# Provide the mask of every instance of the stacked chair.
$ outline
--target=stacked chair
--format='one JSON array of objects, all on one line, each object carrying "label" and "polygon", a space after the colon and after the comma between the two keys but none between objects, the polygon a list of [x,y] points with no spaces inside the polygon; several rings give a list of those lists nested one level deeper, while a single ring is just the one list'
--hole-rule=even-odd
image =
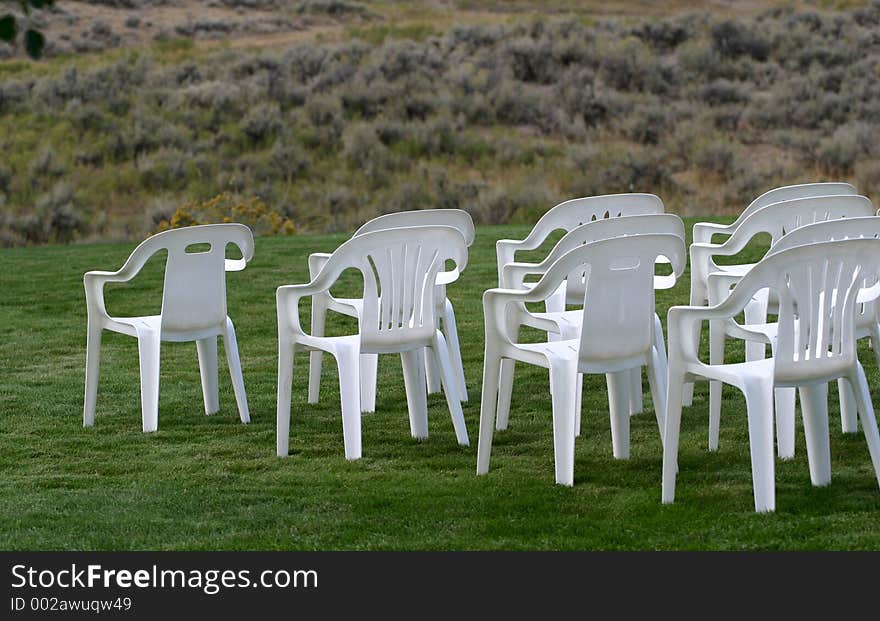
[{"label": "stacked chair", "polygon": [[[664,426],[664,356],[657,347],[654,301],[655,261],[661,257],[668,259],[678,275],[684,270],[685,250],[683,238],[673,234],[646,234],[621,236],[575,245],[550,266],[536,285],[529,289],[492,289],[484,295],[486,335],[477,473],[488,473],[498,388],[503,360],[514,360],[549,368],[552,398],[556,483],[573,485],[575,420],[580,417],[578,393],[581,389],[578,374],[589,373],[610,374],[609,393],[614,457],[629,457],[630,378],[633,370],[648,366],[656,416],[661,432]],[[506,329],[511,325],[506,308],[518,304],[520,317],[527,314],[524,303],[546,301],[563,283],[582,280],[585,291],[577,336],[567,333],[561,339],[536,344],[518,343],[514,333]]]},{"label": "stacked chair", "polygon": [[[880,439],[864,372],[856,355],[856,316],[859,304],[872,302],[880,292],[876,284],[880,274],[880,240],[869,238],[797,245],[771,254],[747,272],[725,300],[713,307],[672,307],[669,312],[669,377],[663,467],[662,499],[665,504],[674,500],[683,388],[685,380],[704,378],[732,384],[744,392],[747,408],[755,511],[775,511],[773,436],[773,411],[774,389],[781,387],[800,388],[811,480],[817,487],[830,483],[830,459],[827,409],[822,402],[829,381],[843,378],[853,389],[875,472],[880,484]],[[772,289],[778,297],[779,315],[773,330],[773,357],[731,364],[706,364],[699,359],[699,327],[702,320],[732,322],[763,289]],[[746,323],[743,338],[755,338]]]},{"label": "stacked chair", "polygon": [[[568,232],[592,222],[636,215],[654,215],[664,213],[664,206],[660,198],[653,194],[637,193],[627,193],[572,199],[559,204],[547,211],[523,240],[502,239],[496,242],[496,250],[499,288],[518,286],[529,288],[533,284],[521,282],[515,286],[508,279],[516,273],[505,266],[515,263],[515,256],[518,251],[532,251],[538,249],[556,231]],[[506,429],[515,364],[514,359],[504,359],[500,373],[500,387],[498,403],[498,429]],[[582,290],[575,286],[566,287],[563,282],[544,303],[547,313],[559,313],[564,311],[567,304],[580,305],[584,299]],[[639,370],[633,370],[630,375],[629,403],[628,407],[631,413],[642,412],[642,396],[641,375]],[[556,338],[556,333],[551,331],[548,335],[549,340]],[[512,324],[507,330],[514,329]]]},{"label": "stacked chair", "polygon": [[[745,218],[733,234],[721,244],[694,243],[691,247],[692,282],[700,280],[708,283],[710,305],[718,304],[725,298],[733,285],[756,264],[716,266],[712,258],[719,256],[734,256],[742,252],[753,239],[761,234],[770,234],[772,247],[781,242],[788,234],[802,226],[814,223],[869,216],[875,212],[871,201],[863,196],[851,195],[799,198],[770,204],[755,211]],[[779,390],[776,406],[781,432],[778,449],[781,458],[791,458],[794,454],[794,438],[783,431],[790,428],[794,415],[794,391],[790,387]],[[710,450],[717,450],[721,401],[721,382],[713,381],[710,385]],[[710,363],[715,364],[723,363],[725,338],[733,335],[725,332],[723,322],[710,322]],[[776,309],[776,298],[765,297],[764,303],[753,303],[746,306],[746,322],[752,324],[765,322],[769,303]],[[764,342],[746,341],[746,360],[764,358]],[[852,401],[844,397],[845,404]]]},{"label": "stacked chair", "polygon": [[[446,308],[445,288],[467,265],[468,236],[458,227],[436,224],[377,229],[358,233],[325,258],[309,284],[282,286],[277,291],[279,355],[277,417],[277,455],[286,456],[288,452],[293,362],[295,351],[324,352],[333,355],[338,365],[345,453],[348,460],[361,458],[361,402],[365,384],[372,383],[375,395],[375,365],[365,383],[360,362],[367,356],[391,353],[400,354],[403,367],[412,437],[421,439],[428,436],[425,350],[433,358],[438,370],[459,443],[468,446],[468,438],[459,397],[461,380],[452,363],[448,343],[438,324],[440,317],[438,307]],[[344,270],[357,269],[363,277],[363,296],[355,301],[339,302],[352,310],[358,320],[358,335],[330,337],[303,331],[300,323],[298,305],[303,296],[319,300],[318,313],[331,305],[329,290]],[[451,273],[446,273],[446,261],[452,261],[456,266]],[[323,316],[316,325],[323,327]]]},{"label": "stacked chair", "polygon": [[[775,510],[773,475],[773,423],[775,417],[778,454],[783,459],[795,455],[795,393],[799,391],[812,481],[816,486],[830,483],[827,381],[838,380],[842,426],[845,432],[857,432],[856,415],[861,420],[876,473],[880,483],[880,449],[875,418],[863,372],[855,353],[856,338],[870,337],[876,343],[878,331],[876,270],[880,268],[880,255],[876,251],[880,221],[870,200],[857,194],[850,184],[829,183],[782,187],[762,195],[729,227],[703,223],[694,226],[694,242],[691,247],[691,306],[670,308],[668,323],[669,341],[669,369],[663,479],[663,502],[673,502],[681,410],[692,398],[692,378],[710,379],[709,449],[718,449],[722,383],[734,384],[745,393],[748,413],[755,511]],[[737,255],[761,233],[771,236],[771,247],[762,260],[753,264],[717,265],[713,257]],[[745,363],[724,363],[724,343],[728,338],[745,341]],[[710,363],[699,360],[701,321],[709,322]],[[714,232],[730,235],[720,243],[710,243]],[[773,355],[765,359],[767,344]],[[742,312],[742,323],[735,319]]]},{"label": "stacked chair", "polygon": [[[428,209],[393,213],[374,218],[355,231],[354,237],[367,233],[386,229],[437,225],[453,227],[461,233],[468,248],[472,245],[475,235],[473,220],[467,212],[457,209]],[[454,371],[457,394],[461,401],[467,402],[467,390],[459,344],[454,309],[445,292],[445,287],[456,280],[465,266],[448,271],[441,271],[438,276],[434,298],[436,305],[435,312],[448,345]],[[324,335],[327,310],[353,317],[359,317],[363,308],[363,300],[359,298],[337,299],[327,291],[312,296],[311,333],[315,336]],[[373,412],[375,408],[378,354],[363,354],[361,361],[361,406],[364,412]],[[310,367],[308,397],[309,403],[318,403],[323,352],[317,349],[310,354]],[[439,376],[432,356],[425,356],[425,367],[429,393],[439,392]],[[324,253],[314,253],[309,256],[310,277],[315,278],[331,255]]]}]

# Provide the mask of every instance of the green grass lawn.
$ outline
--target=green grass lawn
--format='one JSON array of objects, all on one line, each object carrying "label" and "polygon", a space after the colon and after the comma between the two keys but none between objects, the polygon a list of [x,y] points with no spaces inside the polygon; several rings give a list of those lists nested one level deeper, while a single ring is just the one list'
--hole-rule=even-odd
[{"label": "green grass lawn", "polygon": [[[335,364],[327,357],[320,405],[306,404],[307,355],[296,356],[289,458],[275,458],[276,325],[274,289],[279,285],[307,281],[307,253],[333,250],[344,237],[258,238],[255,257],[245,272],[228,274],[229,314],[236,323],[252,420],[250,426],[239,423],[228,375],[221,367],[221,412],[208,418],[203,412],[195,345],[163,343],[159,431],[141,434],[136,339],[105,332],[95,428],[81,427],[86,318],[81,274],[90,269],[118,269],[134,244],[18,248],[0,251],[3,269],[0,309],[0,545],[2,549],[740,549],[880,549],[880,496],[863,435],[841,435],[836,390],[831,391],[832,485],[821,489],[811,487],[800,422],[796,459],[777,463],[777,513],[756,516],[753,506],[744,400],[734,388],[725,388],[720,451],[708,453],[708,384],[698,384],[693,407],[684,409],[677,500],[673,506],[660,505],[661,447],[646,382],[645,412],[632,420],[632,459],[613,460],[604,376],[588,376],[584,387],[583,434],[576,444],[575,487],[554,486],[551,414],[546,370],[518,365],[509,431],[496,432],[489,476],[475,476],[483,345],[482,291],[495,284],[494,240],[525,235],[523,227],[479,228],[467,271],[448,292],[456,308],[471,401],[464,406],[472,447],[458,447],[442,395],[429,397],[430,439],[415,442],[410,436],[399,358],[381,357],[376,413],[363,417],[363,459],[350,463],[344,460]],[[108,309],[115,314],[158,312],[163,263],[155,260],[132,284],[108,288]],[[687,278],[658,297],[658,312],[687,301]],[[872,355],[863,344],[861,352],[877,403],[880,380]],[[332,326],[340,331],[352,325],[340,320]]]}]

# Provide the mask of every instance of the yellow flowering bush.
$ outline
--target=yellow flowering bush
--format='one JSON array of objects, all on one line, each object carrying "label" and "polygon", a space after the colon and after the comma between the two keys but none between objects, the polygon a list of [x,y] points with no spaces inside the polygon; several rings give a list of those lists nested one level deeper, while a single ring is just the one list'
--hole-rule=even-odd
[{"label": "yellow flowering bush", "polygon": [[168,218],[160,221],[155,232],[195,225],[235,222],[248,225],[257,236],[289,235],[297,233],[293,221],[279,213],[271,210],[260,198],[254,197],[246,201],[240,199],[226,192],[208,200],[188,202],[180,207]]}]

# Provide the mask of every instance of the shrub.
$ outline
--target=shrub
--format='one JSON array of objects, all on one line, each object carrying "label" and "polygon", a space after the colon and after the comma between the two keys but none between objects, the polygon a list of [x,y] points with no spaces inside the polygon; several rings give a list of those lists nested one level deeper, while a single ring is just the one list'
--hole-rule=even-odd
[{"label": "shrub", "polygon": [[389,100],[397,95],[388,83],[381,79],[368,83],[360,79],[356,79],[344,87],[340,94],[342,105],[345,111],[350,114],[365,119],[371,119],[381,112]]},{"label": "shrub", "polygon": [[13,177],[13,173],[10,168],[0,162],[0,194],[5,194],[10,190],[11,184]]},{"label": "shrub", "polygon": [[719,79],[711,82],[703,86],[700,90],[700,98],[705,102],[711,106],[716,106],[726,104],[747,102],[749,99],[749,94],[742,86],[724,79]]},{"label": "shrub", "polygon": [[311,127],[310,139],[313,146],[322,146],[326,148],[334,148],[340,139],[345,125],[343,117],[342,107],[338,98],[326,94],[312,98],[305,106],[305,112]]},{"label": "shrub", "polygon": [[61,181],[53,187],[51,191],[40,196],[36,202],[36,209],[34,213],[24,214],[12,223],[12,228],[28,243],[68,243],[87,230],[87,225],[78,200],[71,185]]},{"label": "shrub", "polygon": [[601,64],[601,74],[604,82],[615,89],[625,91],[639,91],[644,90],[648,74],[653,69],[649,52],[639,40],[634,38],[629,38],[621,42],[616,42],[604,52]]},{"label": "shrub", "polygon": [[682,24],[668,20],[658,21],[659,22],[650,21],[641,25],[633,30],[633,34],[656,49],[662,51],[667,51],[675,49],[680,44],[685,42],[690,36],[688,29]]},{"label": "shrub", "polygon": [[868,160],[860,160],[855,165],[854,175],[858,189],[861,194],[870,196],[880,193],[880,160],[874,159]]},{"label": "shrub", "polygon": [[140,175],[140,180],[143,187],[149,190],[180,190],[186,185],[187,179],[186,160],[188,155],[178,149],[167,149],[163,148],[151,154],[143,156],[138,159],[137,165]]},{"label": "shrub", "polygon": [[379,139],[374,128],[369,125],[361,123],[352,126],[346,130],[344,138],[344,155],[351,167],[362,172],[369,180],[372,187],[379,187],[387,181],[387,176],[397,165],[396,158]]},{"label": "shrub", "polygon": [[485,192],[481,193],[474,207],[474,211],[477,218],[481,223],[490,224],[504,224],[514,222],[533,222],[544,212],[553,206],[557,202],[551,191],[540,181],[535,180],[510,187],[494,187]]},{"label": "shrub", "polygon": [[837,128],[832,135],[821,142],[818,153],[818,160],[821,167],[830,174],[843,175],[849,174],[860,157],[870,154],[876,147],[877,132],[869,125],[862,123],[855,123]]},{"label": "shrub", "polygon": [[506,46],[505,53],[515,79],[525,82],[534,82],[544,84],[554,83],[558,79],[561,68],[559,60],[554,56],[551,41],[544,39],[537,41],[529,37],[520,37],[509,42]]},{"label": "shrub", "polygon": [[336,17],[340,17],[355,16],[363,18],[369,18],[374,15],[362,4],[345,0],[304,0],[297,3],[296,7],[297,13],[324,14]]},{"label": "shrub", "polygon": [[280,111],[277,105],[267,104],[259,104],[248,111],[241,123],[241,130],[248,138],[252,143],[260,144],[275,136],[282,127],[282,121]]},{"label": "shrub", "polygon": [[299,145],[293,145],[291,137],[283,137],[276,140],[269,154],[269,160],[274,169],[278,171],[281,177],[286,181],[290,182],[291,180],[303,177],[310,168],[312,163],[309,157]]},{"label": "shrub", "polygon": [[735,161],[735,152],[732,146],[726,140],[713,140],[698,145],[694,154],[694,163],[698,169],[706,173],[728,176],[732,171]]},{"label": "shrub", "polygon": [[291,220],[272,210],[259,198],[255,197],[248,200],[242,200],[228,193],[224,193],[205,201],[191,201],[177,208],[170,218],[161,220],[153,232],[158,232],[169,229],[195,225],[216,223],[235,222],[247,225],[252,229],[255,235],[288,235],[296,233],[296,227]]},{"label": "shrub", "polygon": [[372,55],[369,66],[365,70],[365,76],[370,77],[380,75],[389,81],[395,81],[404,77],[409,78],[420,76],[430,83],[444,66],[443,60],[434,47],[426,42],[417,42],[410,40],[397,40],[386,43]]},{"label": "shrub", "polygon": [[51,145],[46,145],[39,151],[31,161],[29,165],[29,172],[33,183],[39,183],[42,179],[59,177],[66,172],[66,168],[60,160]]},{"label": "shrub", "polygon": [[712,26],[711,34],[713,46],[722,57],[735,58],[745,55],[759,61],[766,60],[770,52],[770,43],[758,33],[753,31],[754,25],[749,25],[730,20]]}]

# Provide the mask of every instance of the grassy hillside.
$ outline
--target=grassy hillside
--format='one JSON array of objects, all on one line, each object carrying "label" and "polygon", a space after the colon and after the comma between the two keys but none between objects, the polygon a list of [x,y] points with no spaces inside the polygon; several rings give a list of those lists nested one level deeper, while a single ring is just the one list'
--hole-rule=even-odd
[{"label": "grassy hillside", "polygon": [[[756,2],[676,3],[672,14],[657,15],[656,3],[535,2],[258,2],[254,11],[227,0],[208,3],[215,11],[257,21],[268,13],[291,24],[265,35],[242,27],[221,27],[224,17],[197,26],[196,2],[100,2],[104,24],[84,39],[108,42],[84,53],[50,23],[73,23],[78,32],[94,25],[97,15],[46,17],[56,54],[38,64],[16,58],[0,62],[0,245],[140,238],[183,202],[229,191],[245,200],[256,196],[306,232],[343,232],[381,212],[422,207],[463,207],[482,223],[528,223],[555,203],[574,196],[634,190],[660,193],[670,210],[685,214],[734,213],[758,193],[779,184],[832,178],[856,181],[861,191],[874,195],[880,183],[880,73],[880,5],[857,2],[799,2],[768,9]],[[133,36],[104,36],[128,27]],[[125,20],[140,16],[139,26],[124,27]]]},{"label": "grassy hillside", "polygon": [[[119,335],[105,335],[96,427],[81,428],[85,335],[82,272],[119,267],[132,244],[62,246],[0,250],[5,273],[0,308],[0,538],[1,549],[877,549],[880,544],[880,495],[863,437],[841,435],[835,391],[831,391],[832,485],[818,490],[811,486],[800,423],[796,459],[777,463],[777,513],[754,515],[744,402],[737,390],[725,389],[720,452],[707,453],[707,384],[698,384],[694,407],[684,409],[677,503],[660,505],[661,446],[647,393],[645,413],[632,420],[632,459],[616,462],[612,457],[604,377],[588,377],[584,387],[583,435],[576,445],[575,487],[554,486],[551,415],[546,371],[518,366],[509,431],[496,434],[489,476],[475,476],[483,334],[481,292],[495,281],[494,240],[525,235],[525,227],[480,227],[467,271],[448,292],[456,307],[471,400],[464,409],[472,447],[459,448],[441,395],[429,397],[429,439],[421,443],[410,439],[400,365],[393,355],[381,358],[377,410],[364,418],[364,458],[352,464],[344,460],[335,365],[327,362],[320,405],[306,405],[307,356],[296,358],[290,457],[273,456],[277,352],[274,288],[307,279],[306,254],[334,249],[344,236],[258,238],[255,258],[245,272],[229,274],[229,313],[236,323],[253,424],[239,424],[228,376],[221,371],[221,412],[204,417],[195,346],[163,343],[159,432],[141,434],[136,341]],[[156,261],[131,284],[108,289],[108,309],[117,314],[157,312],[163,265]],[[659,312],[688,298],[685,278],[673,290],[658,293]],[[861,350],[872,387],[880,384],[872,353]],[[333,322],[336,332],[352,327],[350,323]],[[357,283],[349,278],[342,288],[351,292]]]}]

